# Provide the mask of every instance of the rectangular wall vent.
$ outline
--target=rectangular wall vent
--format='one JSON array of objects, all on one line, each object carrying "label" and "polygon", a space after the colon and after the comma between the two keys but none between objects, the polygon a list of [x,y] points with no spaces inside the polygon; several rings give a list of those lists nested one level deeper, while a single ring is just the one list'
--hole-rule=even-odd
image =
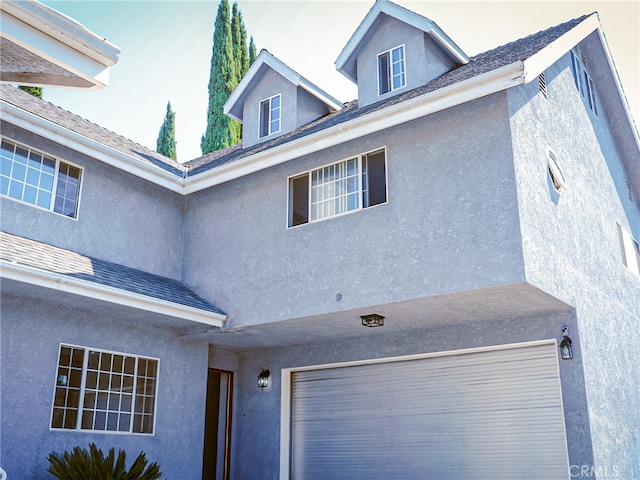
[{"label": "rectangular wall vent", "polygon": [[538,76],[538,81],[540,90],[546,98],[548,96],[547,89],[546,81],[544,72]]}]

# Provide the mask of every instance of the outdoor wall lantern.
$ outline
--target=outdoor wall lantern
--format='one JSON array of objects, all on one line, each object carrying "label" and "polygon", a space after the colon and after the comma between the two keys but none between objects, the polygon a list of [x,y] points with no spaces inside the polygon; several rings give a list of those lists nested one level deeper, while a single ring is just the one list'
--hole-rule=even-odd
[{"label": "outdoor wall lantern", "polygon": [[361,316],[362,321],[362,325],[368,327],[376,327],[383,326],[385,317],[377,314],[370,314],[368,315]]},{"label": "outdoor wall lantern", "polygon": [[268,386],[269,382],[270,371],[267,368],[266,370],[262,370],[262,371],[258,376],[257,382],[258,386],[259,387],[263,388]]},{"label": "outdoor wall lantern", "polygon": [[561,353],[561,358],[564,360],[570,360],[573,358],[572,347],[572,341],[568,335],[568,327],[564,327],[562,330],[563,339],[559,346]]}]

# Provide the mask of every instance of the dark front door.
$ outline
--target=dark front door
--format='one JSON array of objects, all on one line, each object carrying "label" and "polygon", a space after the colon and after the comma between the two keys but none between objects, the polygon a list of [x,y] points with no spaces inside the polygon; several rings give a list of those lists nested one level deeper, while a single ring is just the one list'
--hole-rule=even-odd
[{"label": "dark front door", "polygon": [[208,373],[206,411],[205,416],[205,430],[202,480],[229,480],[231,418],[232,380],[232,373],[213,369],[209,369]]}]

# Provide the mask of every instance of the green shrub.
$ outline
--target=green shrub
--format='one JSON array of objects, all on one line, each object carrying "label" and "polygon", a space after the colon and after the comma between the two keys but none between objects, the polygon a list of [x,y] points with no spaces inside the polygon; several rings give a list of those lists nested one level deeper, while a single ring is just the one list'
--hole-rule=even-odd
[{"label": "green shrub", "polygon": [[97,448],[95,444],[91,443],[88,450],[75,447],[72,452],[65,451],[62,455],[52,452],[47,459],[51,465],[47,471],[60,480],[156,480],[162,475],[157,464],[153,462],[147,467],[147,460],[143,451],[138,455],[128,472],[125,465],[126,453],[120,449],[116,458],[114,448],[110,449],[106,458],[101,450]]}]

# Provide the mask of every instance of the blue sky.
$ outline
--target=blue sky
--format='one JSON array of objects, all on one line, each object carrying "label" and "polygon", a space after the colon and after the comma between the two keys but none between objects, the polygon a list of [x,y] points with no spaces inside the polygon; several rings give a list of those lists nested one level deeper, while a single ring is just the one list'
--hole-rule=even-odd
[{"label": "blue sky", "polygon": [[[157,136],[170,100],[176,115],[176,130],[178,161],[186,161],[200,156],[200,138],[206,127],[207,92],[212,46],[213,26],[219,1],[73,0],[43,1],[45,4],[69,16],[122,49],[119,62],[112,68],[109,86],[101,91],[87,92],[49,88],[44,90],[44,99],[150,148],[155,149]],[[395,1],[401,5],[433,20],[470,56],[587,13],[598,12],[636,124],[640,124],[640,1],[492,1]],[[357,97],[355,86],[335,70],[334,61],[372,5],[374,0],[331,1],[325,0],[303,1],[238,0],[248,34],[253,36],[258,50],[264,48],[302,75],[344,103]]]}]

